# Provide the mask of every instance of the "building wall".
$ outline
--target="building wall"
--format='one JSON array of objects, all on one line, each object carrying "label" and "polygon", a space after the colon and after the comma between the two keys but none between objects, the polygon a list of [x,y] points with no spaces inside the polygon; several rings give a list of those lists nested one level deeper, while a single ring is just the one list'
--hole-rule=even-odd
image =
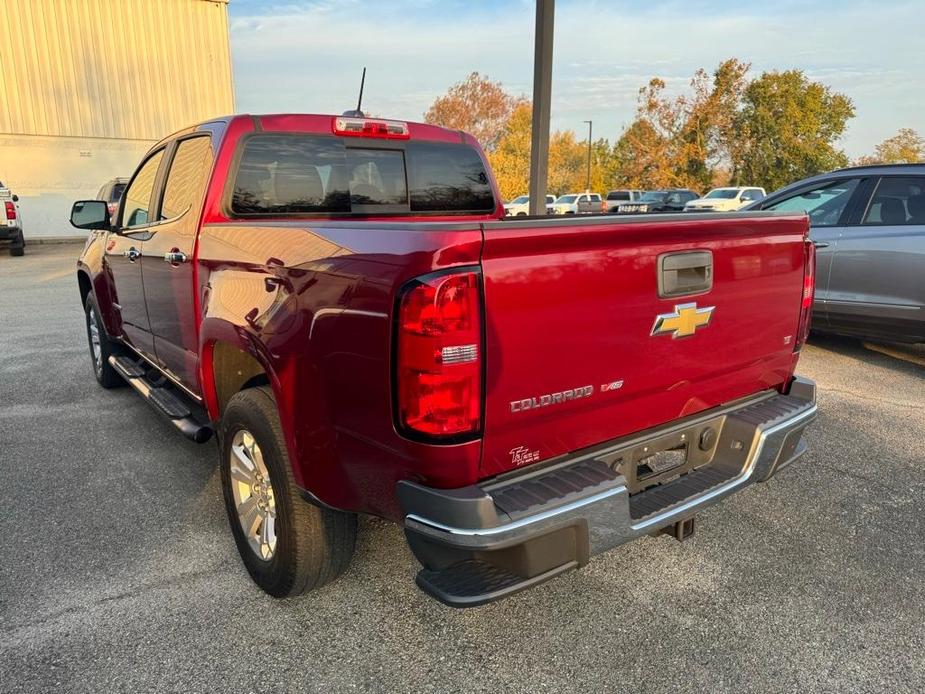
[{"label": "building wall", "polygon": [[130,175],[145,151],[157,140],[190,124],[234,112],[227,10],[227,0],[0,0],[0,97],[0,179],[19,195],[26,237],[72,235],[78,232],[67,223],[72,200],[94,196],[104,182],[114,177]]}]

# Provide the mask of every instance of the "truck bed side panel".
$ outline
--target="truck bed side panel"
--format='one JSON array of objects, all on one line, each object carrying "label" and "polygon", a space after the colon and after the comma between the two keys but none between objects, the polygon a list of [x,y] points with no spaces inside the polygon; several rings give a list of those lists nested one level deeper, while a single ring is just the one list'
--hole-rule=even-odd
[{"label": "truck bed side panel", "polygon": [[483,238],[477,222],[457,224],[366,222],[303,222],[206,224],[202,229],[199,250],[199,276],[202,304],[201,353],[208,353],[213,343],[221,341],[251,355],[262,364],[274,389],[297,483],[325,503],[338,508],[400,518],[393,492],[398,479],[427,480],[432,486],[464,486],[478,479],[480,441],[452,446],[430,446],[402,439],[393,427],[391,393],[392,316],[398,289],[409,279],[438,269],[478,263]]}]

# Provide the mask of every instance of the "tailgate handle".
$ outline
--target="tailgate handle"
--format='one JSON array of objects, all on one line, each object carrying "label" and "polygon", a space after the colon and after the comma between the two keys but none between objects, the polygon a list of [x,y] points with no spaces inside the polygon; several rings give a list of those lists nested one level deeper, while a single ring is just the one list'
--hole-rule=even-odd
[{"label": "tailgate handle", "polygon": [[658,290],[660,298],[670,298],[707,292],[712,288],[713,276],[713,260],[711,251],[687,251],[663,254],[658,257]]}]

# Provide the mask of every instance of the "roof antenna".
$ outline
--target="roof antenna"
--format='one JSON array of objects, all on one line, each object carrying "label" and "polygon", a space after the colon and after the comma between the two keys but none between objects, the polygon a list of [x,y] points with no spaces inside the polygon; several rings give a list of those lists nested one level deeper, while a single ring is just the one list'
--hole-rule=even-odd
[{"label": "roof antenna", "polygon": [[365,116],[361,109],[362,100],[365,81],[366,67],[364,66],[363,68],[357,106],[355,110],[350,110],[346,111],[342,114],[343,116],[364,118]]}]

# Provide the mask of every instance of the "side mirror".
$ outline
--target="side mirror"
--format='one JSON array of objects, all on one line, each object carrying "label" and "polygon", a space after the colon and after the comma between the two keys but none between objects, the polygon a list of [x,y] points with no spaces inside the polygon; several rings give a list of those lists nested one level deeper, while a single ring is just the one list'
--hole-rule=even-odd
[{"label": "side mirror", "polygon": [[111,227],[108,205],[105,201],[97,200],[87,200],[75,202],[72,208],[70,218],[70,223],[75,227],[79,229],[92,230],[109,230]]},{"label": "side mirror", "polygon": [[12,201],[14,202],[18,202],[19,200],[19,199],[18,195],[14,194],[12,196]]}]

